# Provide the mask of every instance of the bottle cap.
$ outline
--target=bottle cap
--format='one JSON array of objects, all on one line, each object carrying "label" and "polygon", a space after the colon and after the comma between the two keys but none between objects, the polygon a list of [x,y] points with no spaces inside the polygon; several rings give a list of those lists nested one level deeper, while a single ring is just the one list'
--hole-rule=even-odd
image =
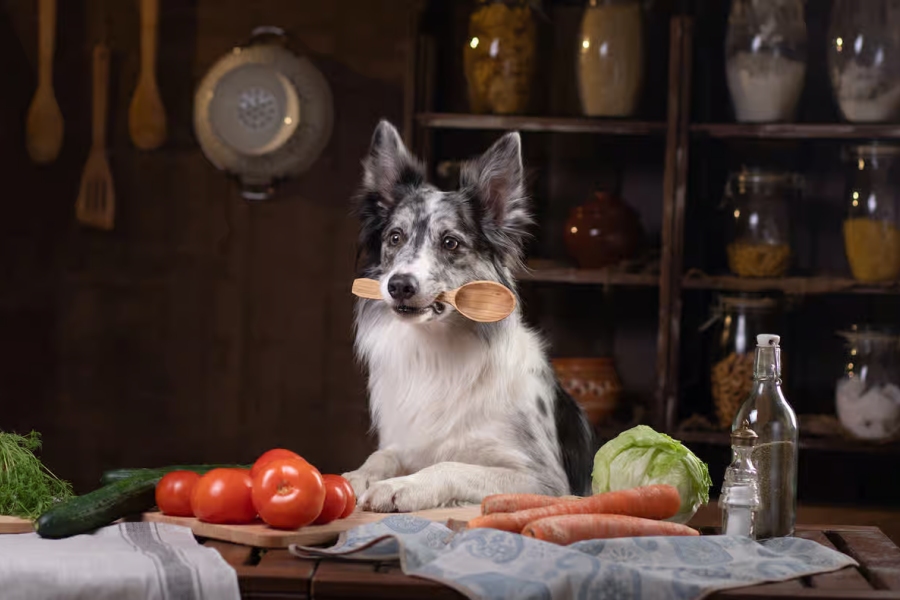
[{"label": "bottle cap", "polygon": [[744,447],[753,446],[758,437],[756,433],[749,427],[749,421],[745,419],[740,427],[731,432],[732,445]]},{"label": "bottle cap", "polygon": [[757,337],[757,347],[763,348],[764,347],[778,347],[780,342],[780,336],[773,334],[758,334]]}]

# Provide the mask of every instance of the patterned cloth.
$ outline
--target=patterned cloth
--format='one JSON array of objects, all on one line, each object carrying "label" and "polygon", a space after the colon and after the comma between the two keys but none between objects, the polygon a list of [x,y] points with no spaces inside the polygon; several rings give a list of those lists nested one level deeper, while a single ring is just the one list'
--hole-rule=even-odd
[{"label": "patterned cloth", "polygon": [[291,546],[290,551],[300,557],[338,556],[345,560],[398,560],[404,573],[441,582],[472,598],[560,599],[564,598],[676,600],[698,599],[718,590],[784,580],[830,571],[857,564],[852,558],[812,541],[796,538],[781,538],[759,543],[746,538],[722,536],[629,538],[585,541],[564,547],[510,533],[488,529],[476,529],[455,533],[441,524],[416,517],[400,514],[347,531],[331,549]]},{"label": "patterned cloth", "polygon": [[189,528],[161,523],[127,522],[102,528],[92,533],[57,540],[40,538],[36,533],[0,535],[0,597],[4,600],[66,600],[70,599],[99,600],[239,600],[239,592],[236,572],[216,550],[199,545]]}]

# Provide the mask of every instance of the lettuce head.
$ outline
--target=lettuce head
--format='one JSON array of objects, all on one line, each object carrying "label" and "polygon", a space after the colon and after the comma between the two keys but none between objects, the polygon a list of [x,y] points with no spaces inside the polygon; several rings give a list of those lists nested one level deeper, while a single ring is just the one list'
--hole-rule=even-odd
[{"label": "lettuce head", "polygon": [[684,524],[693,516],[699,507],[709,502],[709,489],[712,484],[707,465],[678,441],[645,425],[639,425],[622,433],[602,446],[595,455],[592,477],[592,490],[594,494],[654,484],[668,484],[677,488],[682,502],[679,512],[668,520]]}]

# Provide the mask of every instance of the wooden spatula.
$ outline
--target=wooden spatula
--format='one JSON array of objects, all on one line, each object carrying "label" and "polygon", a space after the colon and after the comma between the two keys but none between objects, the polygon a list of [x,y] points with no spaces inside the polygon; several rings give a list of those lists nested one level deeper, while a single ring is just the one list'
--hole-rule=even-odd
[{"label": "wooden spatula", "polygon": [[132,141],[137,148],[144,150],[151,150],[160,147],[165,141],[167,134],[166,114],[159,92],[155,73],[158,35],[158,21],[159,7],[158,0],[140,0],[141,28],[141,68],[136,88],[129,108],[129,130]]},{"label": "wooden spatula", "polygon": [[[512,313],[516,305],[515,295],[506,287],[499,283],[490,281],[473,281],[453,290],[439,294],[436,300],[450,304],[465,317],[477,322],[494,322],[502,320]],[[353,280],[352,293],[358,297],[378,300],[382,300],[379,283],[371,279],[362,278]]]},{"label": "wooden spatula", "polygon": [[106,230],[113,229],[115,213],[115,202],[113,182],[106,154],[106,119],[109,67],[109,49],[102,43],[96,46],[93,53],[93,131],[92,144],[81,182],[79,194],[76,204],[76,216],[79,221],[87,225]]},{"label": "wooden spatula", "polygon": [[54,94],[53,79],[53,62],[55,43],[56,21],[56,0],[40,0],[38,6],[39,37],[38,87],[27,114],[26,127],[26,147],[29,155],[34,162],[41,164],[51,163],[57,158],[63,142],[64,126],[63,118]]}]

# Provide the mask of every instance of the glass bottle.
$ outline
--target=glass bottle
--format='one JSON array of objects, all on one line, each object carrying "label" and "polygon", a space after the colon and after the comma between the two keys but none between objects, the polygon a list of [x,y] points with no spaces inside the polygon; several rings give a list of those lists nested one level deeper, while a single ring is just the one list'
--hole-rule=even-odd
[{"label": "glass bottle", "polygon": [[890,122],[900,117],[900,22],[900,0],[835,0],[830,18],[829,41],[827,60],[833,92],[843,117],[849,122]]},{"label": "glass bottle", "polygon": [[756,518],[756,539],[766,539],[793,535],[796,518],[798,449],[799,441],[796,414],[785,398],[781,388],[781,357],[780,336],[761,333],[758,337],[754,364],[753,387],[748,398],[736,414],[732,429],[739,429],[746,420],[758,438],[751,457],[758,473],[760,496],[760,506]]},{"label": "glass bottle", "polygon": [[847,156],[851,165],[846,192],[848,205],[847,217],[843,225],[845,251],[854,278],[863,282],[893,281],[900,275],[900,184],[898,180],[900,160],[900,146],[880,143],[867,143],[848,148]]},{"label": "glass bottle", "polygon": [[726,38],[726,77],[736,117],[739,122],[781,122],[794,120],[805,81],[807,54],[807,36],[803,0],[733,0],[731,7]]},{"label": "glass bottle", "polygon": [[477,5],[469,17],[468,34],[463,50],[464,66],[470,109],[473,113],[522,114],[528,110],[535,70],[537,26],[532,5],[535,0],[478,0]]},{"label": "glass bottle", "polygon": [[755,537],[756,515],[760,505],[758,473],[752,461],[752,454],[757,436],[749,427],[749,423],[745,420],[742,426],[731,434],[733,458],[732,462],[726,470],[718,505],[722,510],[722,534]]},{"label": "glass bottle", "polygon": [[734,274],[743,277],[780,277],[785,275],[790,267],[792,255],[790,236],[790,203],[797,197],[802,186],[802,179],[798,174],[751,168],[745,168],[730,175],[725,191],[725,204],[731,212],[729,219],[727,253],[729,268]]},{"label": "glass bottle", "polygon": [[581,20],[577,52],[577,70],[579,94],[583,113],[588,116],[605,117],[625,117],[633,115],[638,108],[645,75],[645,54],[642,9],[640,0],[590,0]]}]

